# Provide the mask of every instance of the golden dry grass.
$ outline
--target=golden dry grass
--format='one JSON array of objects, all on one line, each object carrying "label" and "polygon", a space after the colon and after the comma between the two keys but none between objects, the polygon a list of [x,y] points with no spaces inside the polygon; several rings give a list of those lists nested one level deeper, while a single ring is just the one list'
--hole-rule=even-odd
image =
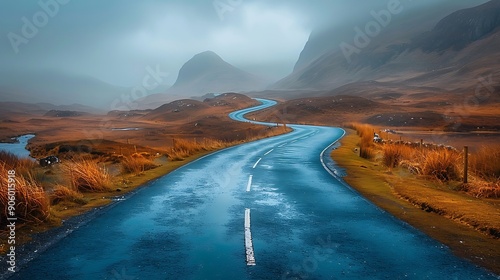
[{"label": "golden dry grass", "polygon": [[[354,131],[347,129],[347,135],[341,141],[342,145],[331,153],[334,159],[342,168],[347,170],[346,182],[370,200],[380,207],[417,228],[450,247],[458,255],[472,260],[476,263],[499,273],[498,261],[500,256],[500,249],[497,245],[500,229],[500,224],[498,218],[498,202],[488,199],[471,197],[469,193],[455,191],[453,187],[457,182],[441,183],[436,180],[429,181],[422,176],[414,176],[403,169],[395,169],[391,172],[387,172],[387,168],[381,164],[381,158],[376,160],[367,160],[360,157],[353,151],[359,143],[359,138]],[[404,164],[404,159],[399,165]]]},{"label": "golden dry grass", "polygon": [[386,144],[382,146],[383,160],[384,165],[390,168],[394,168],[400,166],[405,167],[413,173],[428,176],[444,182],[461,180],[462,176],[460,171],[463,166],[461,162],[462,155],[456,151],[444,148],[419,148],[402,144]]},{"label": "golden dry grass", "polygon": [[[377,144],[372,141],[373,132],[378,130],[376,127],[370,125],[355,123],[351,123],[348,127],[355,129],[360,139],[358,145],[360,148],[360,157],[368,159],[374,159],[380,153],[383,165],[391,169],[393,168],[402,167],[417,175],[423,175],[442,182],[457,181],[462,181],[463,177],[464,161],[463,154],[456,150],[435,145],[428,145],[424,147],[420,147],[415,145],[407,145],[401,142]],[[496,198],[500,197],[500,144],[481,147],[477,152],[471,154],[469,158],[469,183],[464,185],[458,189],[466,192],[474,197]]]},{"label": "golden dry grass", "polygon": [[157,165],[151,160],[141,155],[135,155],[137,156],[131,155],[133,156],[126,157],[121,163],[122,171],[125,173],[138,174],[143,173],[143,172],[157,167]]},{"label": "golden dry grass", "polygon": [[470,156],[470,168],[472,172],[483,179],[494,182],[498,182],[500,179],[500,144],[484,146]]},{"label": "golden dry grass", "polygon": [[403,161],[412,161],[415,156],[415,150],[410,147],[404,145],[392,144],[387,144],[382,146],[383,157],[382,157],[384,165],[390,168],[398,167]]},{"label": "golden dry grass", "polygon": [[173,161],[181,161],[188,157],[196,154],[200,152],[212,151],[232,146],[246,142],[252,141],[268,137],[275,136],[287,132],[292,131],[288,128],[284,127],[278,128],[270,128],[263,131],[250,136],[247,135],[244,140],[224,141],[216,139],[209,138],[197,139],[185,139],[177,138],[173,139],[173,146],[169,152],[167,152],[168,158]]},{"label": "golden dry grass", "polygon": [[78,161],[74,161],[66,162],[62,164],[62,169],[67,178],[69,178],[71,186],[76,189],[83,192],[94,192],[109,191],[111,184],[111,177],[106,169],[101,167],[95,162],[91,160],[82,160]]},{"label": "golden dry grass", "polygon": [[481,147],[477,152],[473,153],[469,156],[470,169],[469,178],[469,184],[464,185],[463,189],[476,197],[500,198],[500,144],[493,144],[491,145]]},{"label": "golden dry grass", "polygon": [[60,185],[57,185],[52,191],[50,195],[51,203],[53,205],[55,205],[63,201],[66,201],[75,202],[79,204],[85,204],[85,202],[83,194],[69,187],[64,186]]},{"label": "golden dry grass", "polygon": [[355,130],[360,138],[360,141],[358,145],[360,150],[359,154],[363,158],[367,159],[371,159],[375,157],[376,153],[374,146],[373,139],[376,128],[373,126],[364,124],[356,123],[352,123],[346,126]]},{"label": "golden dry grass", "polygon": [[423,151],[417,160],[422,161],[422,174],[424,175],[431,176],[441,181],[445,182],[452,181],[458,181],[463,177],[460,173],[460,165],[462,156],[457,152],[453,150],[443,149],[439,149],[437,150],[427,150]]},{"label": "golden dry grass", "polygon": [[25,175],[29,174],[34,167],[38,165],[36,163],[34,160],[27,158],[20,158],[13,154],[9,152],[4,151],[0,151],[0,163],[3,163],[8,167],[16,170],[16,173],[21,174],[25,174]]},{"label": "golden dry grass", "polygon": [[178,139],[173,139],[173,146],[170,152],[168,152],[168,156],[171,160],[176,161],[180,161],[201,151],[209,151],[225,147],[227,147],[229,144],[219,140],[209,139],[205,138],[199,141],[198,140]]},{"label": "golden dry grass", "polygon": [[0,163],[0,207],[2,210],[1,215],[3,224],[9,214],[8,209],[9,201],[12,197],[12,192],[9,193],[9,184],[14,185],[15,187],[15,217],[24,222],[42,222],[48,219],[50,215],[50,201],[41,185],[34,177],[29,174],[22,175],[16,173],[14,177],[9,178],[9,171],[14,169],[5,163]]}]

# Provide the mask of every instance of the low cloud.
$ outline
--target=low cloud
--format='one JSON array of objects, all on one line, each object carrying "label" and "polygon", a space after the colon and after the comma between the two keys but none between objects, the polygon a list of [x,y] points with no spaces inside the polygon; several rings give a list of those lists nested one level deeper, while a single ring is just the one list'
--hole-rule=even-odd
[{"label": "low cloud", "polygon": [[[364,0],[354,1],[328,0],[309,1],[301,0],[219,0],[227,9],[223,11],[223,18],[214,1],[202,0],[184,1],[178,0],[110,1],[48,0],[34,1],[3,1],[0,7],[0,34],[3,38],[0,43],[0,73],[11,69],[24,70],[49,69],[90,76],[118,86],[133,86],[139,84],[146,66],[160,64],[171,74],[166,82],[172,84],[181,65],[197,53],[209,50],[214,51],[230,63],[245,70],[274,79],[278,79],[290,73],[311,31],[320,27],[360,19],[369,15],[370,10],[387,5],[387,0]],[[8,37],[8,33],[21,34],[25,18],[31,21],[37,12],[44,11],[42,6],[59,2],[59,9],[27,44],[19,44],[17,53]],[[413,1],[413,6],[448,5],[472,5],[478,2],[473,0],[447,1]]]}]

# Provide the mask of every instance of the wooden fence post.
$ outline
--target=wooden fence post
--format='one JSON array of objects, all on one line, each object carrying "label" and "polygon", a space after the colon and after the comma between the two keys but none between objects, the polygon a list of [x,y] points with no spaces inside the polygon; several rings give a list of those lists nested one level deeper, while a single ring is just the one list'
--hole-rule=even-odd
[{"label": "wooden fence post", "polygon": [[464,168],[463,183],[466,184],[468,183],[468,146],[464,146]]}]

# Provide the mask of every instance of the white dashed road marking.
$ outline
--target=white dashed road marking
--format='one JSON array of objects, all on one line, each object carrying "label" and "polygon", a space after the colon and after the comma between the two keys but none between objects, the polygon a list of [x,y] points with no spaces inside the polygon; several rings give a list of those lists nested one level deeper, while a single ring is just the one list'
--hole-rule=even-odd
[{"label": "white dashed road marking", "polygon": [[263,158],[259,158],[255,164],[253,165],[253,169],[255,169],[258,165],[262,159]]},{"label": "white dashed road marking", "polygon": [[267,155],[274,151],[274,149],[271,149],[271,150],[264,154],[265,157]]},{"label": "white dashed road marking", "polygon": [[248,209],[245,209],[245,220],[244,225],[245,233],[245,244],[246,258],[247,264],[248,266],[252,266],[256,265],[256,263],[254,253],[253,244],[251,235],[250,222],[250,209],[246,208]]},{"label": "white dashed road marking", "polygon": [[252,183],[253,175],[250,175],[249,178],[246,190],[248,192],[250,192]]}]

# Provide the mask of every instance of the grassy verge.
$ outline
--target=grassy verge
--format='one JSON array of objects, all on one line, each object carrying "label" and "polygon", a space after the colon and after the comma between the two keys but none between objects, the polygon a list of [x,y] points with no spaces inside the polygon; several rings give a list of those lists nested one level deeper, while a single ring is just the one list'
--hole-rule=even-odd
[{"label": "grassy verge", "polygon": [[500,205],[499,200],[472,197],[464,193],[455,191],[449,185],[421,178],[412,174],[403,168],[388,169],[381,161],[370,160],[359,157],[359,148],[360,138],[354,130],[348,129],[346,137],[341,141],[342,145],[339,149],[333,151],[332,156],[339,165],[347,170],[346,182],[379,207],[424,232],[433,238],[450,247],[456,255],[465,258],[500,275],[500,249],[498,237]]},{"label": "grassy verge", "polygon": [[72,201],[66,201],[52,206],[52,218],[58,222],[62,220],[70,218],[74,216],[80,215],[92,209],[106,205],[110,203],[114,197],[125,195],[145,185],[149,182],[164,176],[182,166],[211,153],[215,151],[204,151],[188,157],[181,161],[162,161],[156,168],[143,171],[139,173],[124,173],[114,177],[112,184],[107,191],[99,192],[83,193],[85,204],[81,205]]}]

